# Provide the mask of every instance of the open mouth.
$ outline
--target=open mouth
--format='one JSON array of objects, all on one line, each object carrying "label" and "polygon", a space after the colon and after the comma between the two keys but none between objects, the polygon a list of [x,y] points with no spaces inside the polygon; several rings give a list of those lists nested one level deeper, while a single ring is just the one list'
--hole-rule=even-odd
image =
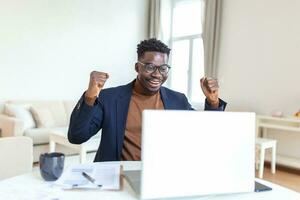
[{"label": "open mouth", "polygon": [[150,87],[155,88],[159,87],[160,86],[162,82],[159,80],[152,80],[154,79],[150,80],[147,81]]}]

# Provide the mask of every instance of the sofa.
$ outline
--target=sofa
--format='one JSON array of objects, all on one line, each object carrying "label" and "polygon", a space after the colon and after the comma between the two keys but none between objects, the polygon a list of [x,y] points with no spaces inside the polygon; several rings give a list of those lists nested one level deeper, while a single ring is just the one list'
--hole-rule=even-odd
[{"label": "sofa", "polygon": [[[0,102],[0,128],[2,137],[19,136],[26,136],[31,138],[33,142],[33,161],[36,162],[39,160],[39,155],[49,151],[49,134],[54,131],[63,131],[67,135],[68,126],[71,113],[76,104],[76,101],[56,101],[8,101]],[[62,152],[68,155],[71,154],[78,153],[72,149],[61,146],[58,144],[56,147],[56,151]],[[99,133],[94,138],[98,138],[100,143]]]}]

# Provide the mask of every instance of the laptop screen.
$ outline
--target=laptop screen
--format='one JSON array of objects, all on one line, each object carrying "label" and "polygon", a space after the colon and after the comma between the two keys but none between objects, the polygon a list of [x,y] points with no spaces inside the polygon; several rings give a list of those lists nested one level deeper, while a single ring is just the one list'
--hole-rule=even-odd
[{"label": "laptop screen", "polygon": [[141,198],[158,198],[177,197],[246,192],[253,192],[255,172],[254,168],[255,140],[255,113],[235,112],[193,111],[157,110],[144,110],[142,118],[142,162],[141,185]]}]

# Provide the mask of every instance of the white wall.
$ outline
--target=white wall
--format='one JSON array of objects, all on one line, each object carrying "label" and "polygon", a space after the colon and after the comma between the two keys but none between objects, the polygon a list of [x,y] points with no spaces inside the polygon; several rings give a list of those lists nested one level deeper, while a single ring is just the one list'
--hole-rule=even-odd
[{"label": "white wall", "polygon": [[269,114],[274,110],[279,110],[283,111],[285,115],[291,115],[300,109],[300,89],[299,85],[300,63],[300,28],[299,24],[300,14],[300,0],[294,0],[284,1],[280,0],[223,0],[223,7],[219,59],[219,77],[221,81],[221,94],[229,103],[229,109],[234,110],[247,110],[254,111],[261,114]]},{"label": "white wall", "polygon": [[147,36],[148,10],[148,1],[134,0],[127,1],[113,0],[89,0],[85,1],[73,0],[30,0],[26,1],[10,0],[0,0],[0,99],[78,99],[82,93],[87,88],[90,71],[94,70],[105,71],[111,75],[105,87],[114,86],[127,83],[135,77],[134,65],[136,58],[136,44]]},{"label": "white wall", "polygon": [[[223,5],[222,22],[218,68],[219,66],[219,77],[221,84],[220,92],[222,97],[228,102],[228,110],[247,111],[254,111],[260,114],[265,114],[270,115],[273,110],[282,110],[285,116],[290,116],[300,109],[300,47],[300,28],[299,24],[300,14],[300,0],[294,0],[285,1],[279,0],[224,0]],[[272,131],[267,137],[278,139],[278,153],[286,158],[291,158],[296,159],[300,164],[300,138],[299,134],[280,131]]]}]

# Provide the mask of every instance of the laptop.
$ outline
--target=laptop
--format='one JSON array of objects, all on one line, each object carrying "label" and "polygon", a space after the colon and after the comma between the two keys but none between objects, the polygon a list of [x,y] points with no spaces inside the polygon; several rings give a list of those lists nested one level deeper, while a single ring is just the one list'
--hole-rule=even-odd
[{"label": "laptop", "polygon": [[197,111],[159,110],[144,110],[142,116],[142,162],[141,171],[129,171],[125,172],[125,176],[131,186],[141,199],[148,199],[178,197],[185,197],[211,195],[254,192],[255,171],[254,167],[255,159],[255,114],[247,112],[231,112]]}]

